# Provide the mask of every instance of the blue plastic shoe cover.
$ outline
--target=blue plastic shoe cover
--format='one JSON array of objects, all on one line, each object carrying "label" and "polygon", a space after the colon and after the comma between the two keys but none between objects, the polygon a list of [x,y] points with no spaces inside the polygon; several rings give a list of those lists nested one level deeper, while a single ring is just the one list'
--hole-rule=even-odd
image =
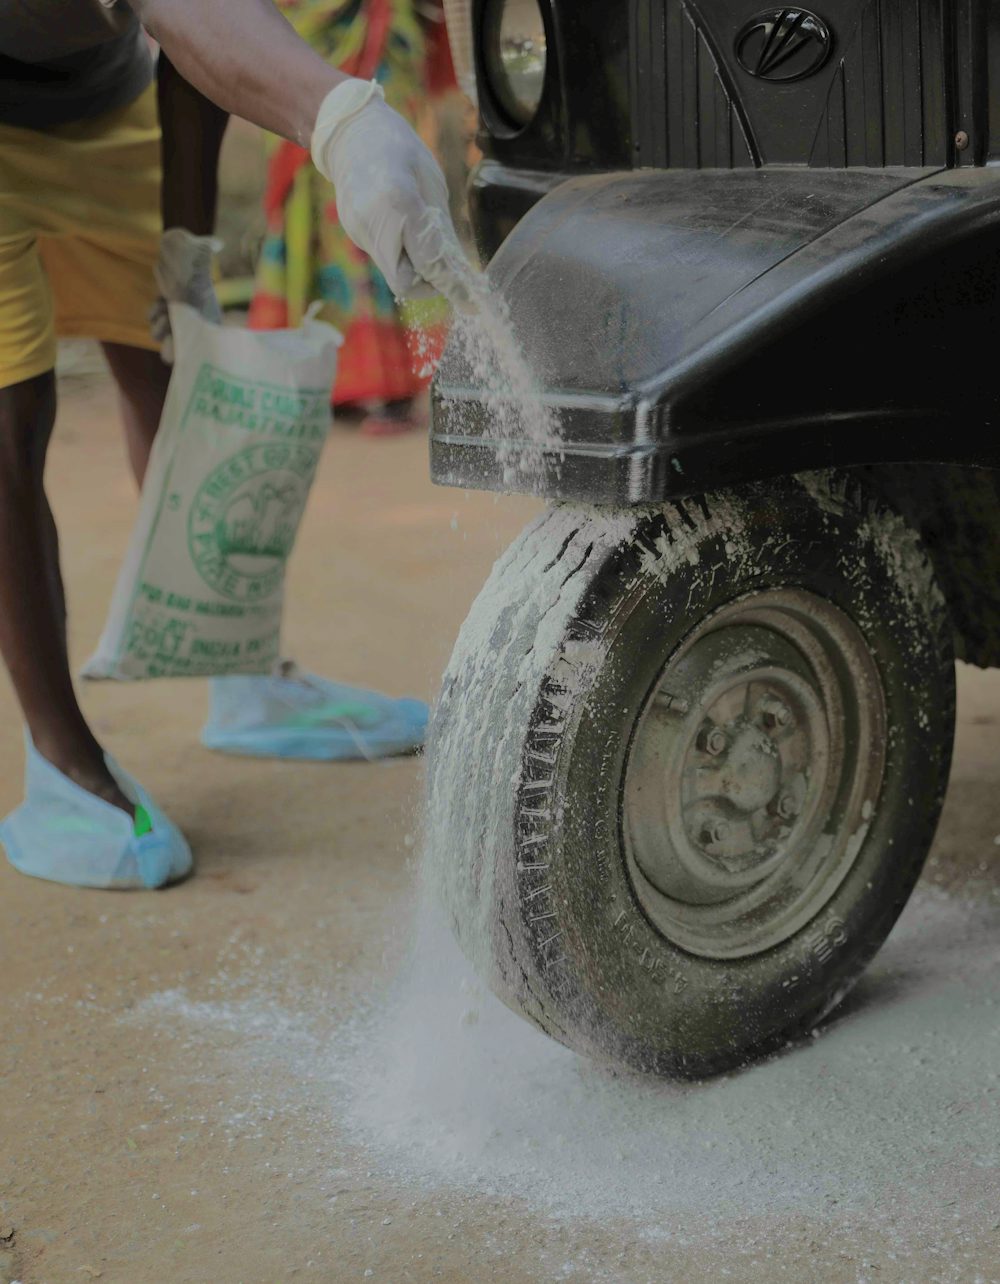
[{"label": "blue plastic shoe cover", "polygon": [[69,885],[114,889],[159,888],[186,875],[193,865],[190,848],[178,829],[164,814],[141,786],[108,755],[106,764],[126,797],[136,805],[135,817],[83,789],[40,755],[26,734],[25,801],[0,823],[0,839],[13,866],[25,874]]},{"label": "blue plastic shoe cover", "polygon": [[320,761],[379,758],[411,752],[423,744],[429,715],[427,705],[417,699],[392,699],[378,693],[341,684],[305,673],[285,662],[271,675],[219,677],[210,682],[210,715],[201,737],[208,748],[236,754]]}]

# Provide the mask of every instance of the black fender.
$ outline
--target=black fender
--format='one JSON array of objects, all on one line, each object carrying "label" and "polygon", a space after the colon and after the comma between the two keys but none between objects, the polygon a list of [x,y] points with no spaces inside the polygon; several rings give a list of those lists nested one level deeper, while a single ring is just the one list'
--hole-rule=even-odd
[{"label": "black fender", "polygon": [[990,353],[1000,345],[1000,171],[988,167],[953,170],[882,169],[823,170],[791,167],[754,170],[655,170],[567,180],[539,201],[508,237],[490,267],[491,280],[505,297],[544,400],[554,410],[560,439],[534,474],[509,468],[510,442],[498,442],[484,389],[477,385],[457,343],[450,344],[436,379],[433,398],[432,474],[440,483],[600,503],[651,503],[716,487],[819,467],[925,462],[992,468],[1000,465],[1000,385]]}]

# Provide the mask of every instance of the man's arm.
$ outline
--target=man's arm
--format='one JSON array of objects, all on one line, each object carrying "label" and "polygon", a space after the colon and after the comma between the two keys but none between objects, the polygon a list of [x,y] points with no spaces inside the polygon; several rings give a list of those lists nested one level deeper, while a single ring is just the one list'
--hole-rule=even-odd
[{"label": "man's arm", "polygon": [[132,0],[132,8],[181,76],[225,112],[235,114],[303,146],[308,146],[320,106],[329,91],[349,77],[329,65],[300,38],[270,0]]},{"label": "man's arm", "polygon": [[374,260],[396,297],[439,291],[459,306],[471,306],[474,282],[451,223],[446,182],[434,157],[402,117],[386,105],[379,85],[347,76],[331,67],[302,40],[269,0],[132,0],[132,7],[181,76],[224,111],[235,114],[308,148],[319,171],[334,183],[341,224],[352,240]]}]

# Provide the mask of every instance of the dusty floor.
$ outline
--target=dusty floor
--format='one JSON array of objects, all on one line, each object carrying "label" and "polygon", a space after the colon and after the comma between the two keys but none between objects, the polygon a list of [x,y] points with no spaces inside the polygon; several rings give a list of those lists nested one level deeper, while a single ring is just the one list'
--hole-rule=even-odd
[{"label": "dusty floor", "polygon": [[[198,876],[168,893],[145,895],[87,893],[34,882],[0,865],[0,1279],[42,1284],[101,1279],[110,1282],[342,1280],[670,1281],[1000,1281],[1000,1177],[996,1165],[997,1110],[986,1111],[984,1145],[954,1172],[953,1198],[928,1198],[924,1220],[901,1247],[883,1213],[877,1227],[829,1207],[703,1226],[688,1216],[644,1229],[626,1217],[556,1216],[525,1199],[409,1180],[338,1129],[337,1077],[325,1082],[319,1050],[336,1042],[338,1023],[383,986],[401,957],[413,901],[421,762],[316,767],[228,760],[198,748],[204,687],[168,684],[88,687],[84,703],[105,741],[187,831],[198,854]],[[523,524],[532,505],[432,489],[422,437],[370,442],[338,429],[327,452],[291,575],[286,649],[320,672],[394,692],[431,696],[458,627],[494,556]],[[109,391],[102,379],[67,380],[49,480],[62,532],[75,656],[81,661],[96,638],[135,507]],[[963,671],[958,757],[947,814],[927,877],[1000,929],[1000,795],[997,791],[1000,678]],[[20,796],[21,754],[17,716],[5,682],[0,695],[7,732],[0,740],[0,808]],[[977,1067],[965,1067],[952,1101],[944,1081],[945,1111],[966,1112]],[[840,1064],[838,1089],[864,1122],[865,1091]],[[878,1008],[858,1002],[847,1022],[868,1022],[869,1045],[879,1042]],[[931,1159],[911,1180],[936,1191],[941,1182]],[[976,1012],[1000,1015],[1000,977]],[[982,1064],[983,1093],[1000,1066]],[[958,940],[949,965],[961,970],[963,942]],[[767,1155],[768,1129],[763,1124],[754,1142]]]}]

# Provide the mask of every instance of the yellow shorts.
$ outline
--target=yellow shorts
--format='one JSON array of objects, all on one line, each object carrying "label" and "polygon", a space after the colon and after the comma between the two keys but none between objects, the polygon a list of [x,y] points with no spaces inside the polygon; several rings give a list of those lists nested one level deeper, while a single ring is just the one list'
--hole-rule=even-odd
[{"label": "yellow shorts", "polygon": [[154,350],[158,347],[149,334],[147,314],[157,294],[153,274],[160,239],[160,136],[154,86],[150,86],[136,101],[99,117],[43,131],[0,125],[0,389],[54,368],[57,335],[82,336]]}]

